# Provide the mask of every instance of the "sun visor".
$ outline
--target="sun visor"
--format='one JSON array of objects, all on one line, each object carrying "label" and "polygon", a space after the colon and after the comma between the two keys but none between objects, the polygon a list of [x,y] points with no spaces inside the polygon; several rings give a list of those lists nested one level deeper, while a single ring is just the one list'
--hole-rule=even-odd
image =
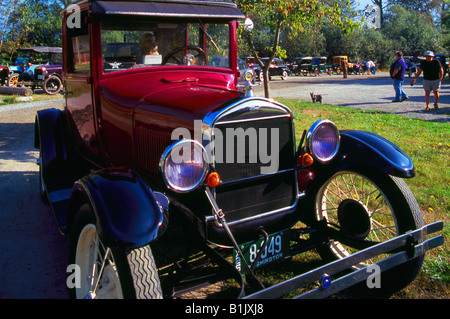
[{"label": "sun visor", "polygon": [[186,0],[182,1],[166,1],[160,0],[158,1],[142,1],[138,2],[130,1],[98,1],[92,2],[92,13],[97,14],[142,16],[157,17],[169,17],[206,18],[237,19],[245,19],[245,16],[239,11],[234,3],[228,2],[195,0],[193,1]]}]

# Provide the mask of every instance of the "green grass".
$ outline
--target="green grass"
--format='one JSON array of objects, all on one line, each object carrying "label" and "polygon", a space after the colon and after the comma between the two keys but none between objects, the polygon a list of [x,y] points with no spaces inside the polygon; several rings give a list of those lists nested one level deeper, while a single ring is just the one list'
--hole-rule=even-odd
[{"label": "green grass", "polygon": [[[0,108],[2,105],[6,105],[20,103],[25,103],[21,101],[20,101],[16,98],[20,97],[16,95],[0,95]],[[33,102],[36,101],[52,100],[57,99],[61,99],[63,95],[59,94],[54,95],[40,94],[34,94],[32,95],[33,99]]]},{"label": "green grass", "polygon": [[428,252],[421,273],[415,282],[403,291],[397,294],[397,298],[450,298],[450,248],[447,243],[450,238],[450,129],[449,123],[432,122],[383,112],[354,109],[330,105],[322,105],[294,100],[282,99],[278,100],[292,109],[294,115],[297,139],[299,140],[303,131],[308,129],[317,119],[328,119],[332,121],[341,129],[352,129],[368,131],[379,134],[397,145],[407,154],[411,157],[415,165],[416,173],[415,178],[405,180],[416,197],[421,208],[425,223],[429,223],[441,220],[445,223],[443,232],[446,242],[443,246]]}]

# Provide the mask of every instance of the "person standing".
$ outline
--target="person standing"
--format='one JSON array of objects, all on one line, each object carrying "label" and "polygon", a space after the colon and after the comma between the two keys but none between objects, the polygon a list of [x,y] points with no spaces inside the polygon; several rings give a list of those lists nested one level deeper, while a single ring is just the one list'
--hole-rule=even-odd
[{"label": "person standing", "polygon": [[370,70],[372,75],[375,75],[376,73],[376,65],[374,61],[371,61],[371,68]]},{"label": "person standing", "polygon": [[390,75],[393,80],[393,84],[395,92],[395,99],[391,102],[401,102],[409,98],[404,91],[403,88],[404,77],[406,69],[406,63],[403,58],[403,54],[401,51],[397,51],[395,54],[396,61],[391,65],[390,70]]},{"label": "person standing", "polygon": [[375,63],[371,60],[369,59],[366,63],[367,73],[369,76],[370,74],[375,75]]},{"label": "person standing", "polygon": [[345,58],[343,61],[343,78],[347,78],[348,72],[348,62]]},{"label": "person standing", "polygon": [[441,84],[442,79],[444,74],[442,65],[438,60],[434,59],[434,53],[431,51],[427,51],[424,56],[425,56],[426,60],[422,61],[420,64],[418,71],[415,76],[411,81],[413,85],[422,72],[424,73],[423,78],[423,85],[425,92],[425,97],[426,107],[424,111],[427,112],[431,109],[429,107],[430,101],[430,95],[432,90],[434,94],[434,109],[438,109],[438,100],[440,95],[439,92]]}]

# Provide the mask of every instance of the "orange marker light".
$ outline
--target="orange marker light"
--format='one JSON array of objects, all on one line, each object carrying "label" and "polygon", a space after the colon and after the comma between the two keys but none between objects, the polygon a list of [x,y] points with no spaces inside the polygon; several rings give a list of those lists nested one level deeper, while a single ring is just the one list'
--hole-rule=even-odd
[{"label": "orange marker light", "polygon": [[314,159],[313,158],[310,154],[306,153],[304,155],[303,153],[302,160],[302,165],[306,167],[307,166],[309,166],[313,164],[314,163]]},{"label": "orange marker light", "polygon": [[215,187],[219,186],[221,181],[220,178],[219,174],[217,172],[213,172],[209,174],[207,178],[207,183],[209,187]]}]

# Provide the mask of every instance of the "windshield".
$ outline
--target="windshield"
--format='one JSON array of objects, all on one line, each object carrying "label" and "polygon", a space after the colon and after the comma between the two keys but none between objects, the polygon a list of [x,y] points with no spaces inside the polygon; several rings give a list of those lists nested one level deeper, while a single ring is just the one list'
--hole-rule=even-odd
[{"label": "windshield", "polygon": [[101,33],[103,65],[104,73],[116,72],[133,68],[146,67],[152,67],[166,65],[210,66],[215,67],[230,68],[229,49],[230,33],[228,24],[217,24],[197,22],[198,23],[147,23],[126,21],[121,24],[116,21],[112,23],[103,23]]}]

